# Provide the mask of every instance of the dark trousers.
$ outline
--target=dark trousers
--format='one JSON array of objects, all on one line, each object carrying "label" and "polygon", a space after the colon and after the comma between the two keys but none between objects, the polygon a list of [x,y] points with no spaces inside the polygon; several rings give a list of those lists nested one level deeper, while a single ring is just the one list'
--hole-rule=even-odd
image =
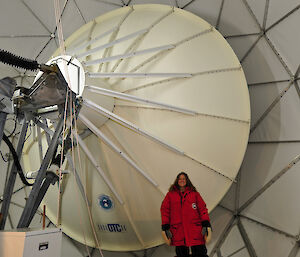
[{"label": "dark trousers", "polygon": [[[204,245],[196,245],[191,247],[192,253],[191,257],[208,257],[207,252],[206,246]],[[189,247],[185,246],[176,246],[175,251],[176,251],[177,257],[189,257]]]}]

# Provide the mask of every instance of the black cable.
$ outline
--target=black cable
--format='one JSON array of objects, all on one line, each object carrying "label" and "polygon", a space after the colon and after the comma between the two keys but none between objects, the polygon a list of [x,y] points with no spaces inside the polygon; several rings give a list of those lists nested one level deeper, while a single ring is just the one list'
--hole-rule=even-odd
[{"label": "black cable", "polygon": [[39,67],[39,65],[37,61],[24,58],[13,54],[5,50],[0,49],[0,61],[6,64],[17,67],[25,69],[34,71],[38,69]]},{"label": "black cable", "polygon": [[0,154],[2,159],[3,159],[4,162],[8,162],[9,161],[5,159],[3,155],[1,150],[0,149]]},{"label": "black cable", "polygon": [[29,183],[26,179],[23,172],[22,168],[20,164],[19,159],[13,145],[12,144],[7,136],[3,133],[3,139],[5,143],[6,143],[9,148],[11,153],[12,153],[13,159],[17,169],[19,175],[24,185],[25,184],[27,186],[32,186],[33,184],[34,183]]},{"label": "black cable", "polygon": [[14,121],[14,126],[13,131],[6,137],[10,138],[15,132],[17,127],[17,119],[13,119]]}]

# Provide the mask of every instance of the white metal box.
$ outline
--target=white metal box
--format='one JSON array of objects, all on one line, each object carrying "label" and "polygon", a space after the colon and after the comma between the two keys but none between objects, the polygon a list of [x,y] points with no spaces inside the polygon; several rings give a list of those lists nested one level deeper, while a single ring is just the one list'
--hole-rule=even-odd
[{"label": "white metal box", "polygon": [[41,230],[25,229],[19,229],[7,231],[0,231],[0,257],[61,257],[61,250],[62,234],[61,229],[57,228],[52,228],[50,229]]}]

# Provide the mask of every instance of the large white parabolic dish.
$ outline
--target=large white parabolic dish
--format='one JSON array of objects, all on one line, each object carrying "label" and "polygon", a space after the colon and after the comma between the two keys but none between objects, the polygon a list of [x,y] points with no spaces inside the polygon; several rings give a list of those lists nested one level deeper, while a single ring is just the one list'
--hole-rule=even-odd
[{"label": "large white parabolic dish", "polygon": [[[217,30],[200,18],[184,10],[162,5],[135,5],[113,11],[99,17],[76,31],[66,42],[66,53],[76,57],[84,68],[86,85],[83,94],[85,105],[82,110],[80,130],[84,130],[86,126],[98,129],[130,160],[131,164],[123,158],[102,139],[93,134],[83,139],[96,163],[103,171],[111,185],[107,184],[80,146],[81,166],[76,156],[75,165],[91,205],[92,218],[102,249],[116,251],[132,251],[156,246],[162,243],[160,228],[160,203],[179,171],[186,171],[206,202],[210,211],[218,204],[233,182],[239,170],[247,145],[250,123],[250,109],[248,89],[243,71],[237,58],[230,46]],[[73,173],[65,176],[62,183],[61,208],[61,225],[64,232],[75,240],[92,246],[96,246],[92,230],[86,204],[79,190]],[[26,143],[23,159],[26,170],[37,170],[40,165],[37,140],[33,138]],[[57,219],[58,186],[51,186],[43,202],[47,207],[47,215],[55,224]],[[120,99],[120,95],[112,96],[111,90],[152,101],[147,103],[131,99]],[[95,110],[94,103],[123,119],[114,121],[115,116],[107,117]],[[46,150],[46,141],[43,137],[43,145]],[[54,56],[60,55],[58,50]]]}]

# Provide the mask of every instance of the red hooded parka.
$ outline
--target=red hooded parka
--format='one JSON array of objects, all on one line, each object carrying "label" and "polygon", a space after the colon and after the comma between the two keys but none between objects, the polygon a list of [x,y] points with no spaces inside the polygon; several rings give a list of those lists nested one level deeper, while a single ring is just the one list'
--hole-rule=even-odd
[{"label": "red hooded parka", "polygon": [[190,187],[186,187],[185,192],[181,192],[175,187],[173,191],[169,191],[163,201],[161,207],[161,211],[162,225],[170,224],[170,230],[172,234],[172,240],[171,244],[175,246],[179,246],[186,245],[184,246],[204,245],[205,241],[202,232],[202,221],[210,221],[207,208],[205,203],[199,193],[195,191],[191,191]]}]

